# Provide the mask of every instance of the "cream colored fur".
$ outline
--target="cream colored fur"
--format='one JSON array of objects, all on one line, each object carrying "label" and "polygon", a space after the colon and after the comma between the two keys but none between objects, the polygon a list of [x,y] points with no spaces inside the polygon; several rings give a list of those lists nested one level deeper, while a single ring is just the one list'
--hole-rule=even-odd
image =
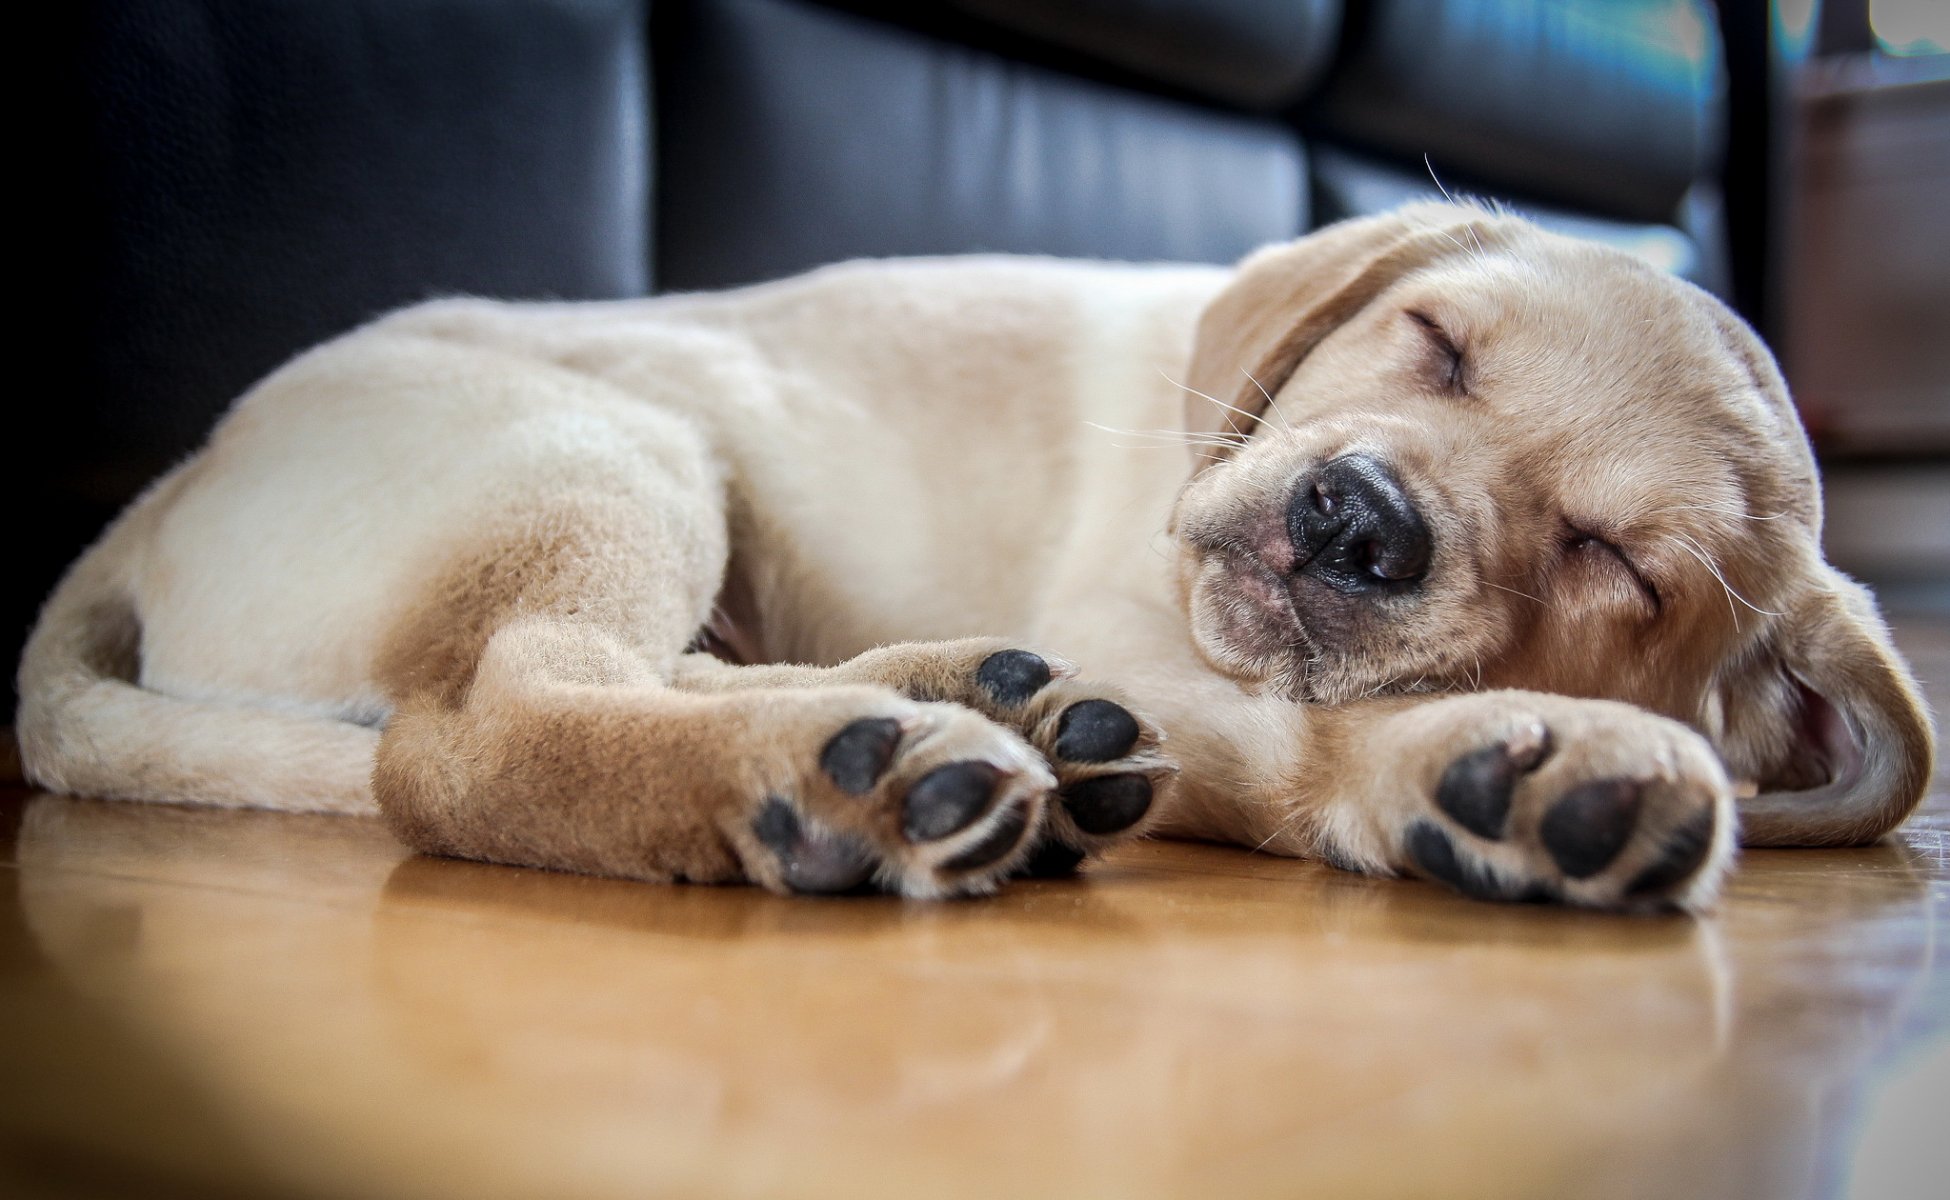
[{"label": "cream colored fur", "polygon": [[[1480,211],[1436,206],[1333,229],[1230,270],[987,258],[852,263],[733,293],[596,304],[433,303],[394,314],[297,358],[242,398],[199,455],[151,488],[75,567],[51,599],[21,665],[20,739],[30,775],[49,788],[125,799],[384,814],[403,838],[435,852],[655,878],[739,879],[792,888],[793,856],[753,838],[755,807],[783,796],[805,825],[799,846],[865,845],[883,883],[920,896],[993,887],[1042,839],[1097,850],[1055,800],[1099,768],[1055,762],[1057,704],[993,705],[969,681],[988,654],[1019,641],[1056,664],[1050,697],[1116,696],[1141,717],[1142,737],[1114,769],[1146,777],[1158,798],[1144,828],[1441,877],[1407,848],[1442,773],[1461,754],[1541,727],[1553,753],[1514,799],[1509,837],[1463,845],[1475,892],[1545,886],[1555,898],[1605,906],[1709,901],[1733,853],[1732,784],[1721,763],[1760,783],[1800,744],[1786,679],[1827,696],[1871,769],[1754,803],[1771,841],[1844,841],[1882,833],[1914,805],[1931,748],[1912,688],[1867,603],[1820,561],[1813,464],[1764,351],[1714,301],[1624,259]],[[1230,577],[1187,531],[1270,518],[1299,466],[1357,442],[1400,459],[1445,548],[1421,606],[1369,640],[1301,665],[1229,644],[1212,623]],[[1730,591],[1668,549],[1673,628],[1632,641],[1604,567],[1554,567],[1549,510],[1568,492],[1609,519],[1660,509],[1661,531],[1709,550]],[[1582,779],[1640,779],[1642,836],[1601,876],[1566,879],[1535,841],[1542,813]],[[1404,302],[1448,307],[1485,345],[1478,408],[1411,395],[1425,350],[1399,318]],[[1001,777],[989,814],[936,847],[895,831],[905,797],[929,769],[967,760]],[[866,812],[814,766],[837,731],[860,719],[893,721],[902,741]],[[1711,840],[1692,874],[1647,897],[1627,893],[1687,821]],[[1011,816],[1032,827],[1020,846],[976,870],[950,867]],[[706,627],[745,664],[808,663],[821,671],[723,666],[685,648]]]}]

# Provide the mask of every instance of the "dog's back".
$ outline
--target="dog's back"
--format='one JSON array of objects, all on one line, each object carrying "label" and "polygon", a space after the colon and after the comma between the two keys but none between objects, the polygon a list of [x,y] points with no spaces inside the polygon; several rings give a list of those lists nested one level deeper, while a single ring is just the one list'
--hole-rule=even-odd
[{"label": "dog's back", "polygon": [[1037,606],[1065,602],[1078,585],[1113,588],[1133,568],[1156,570],[1146,546],[1177,484],[1141,431],[1167,428],[1181,405],[1166,373],[1185,358],[1193,318],[1223,271],[1006,258],[859,262],[737,292],[604,304],[511,304],[455,299],[409,308],[299,357],[240,399],[199,456],[153,487],[76,566],[51,599],[21,663],[19,732],[28,769],[47,786],[111,797],[328,811],[371,811],[368,774],[390,701],[376,675],[386,636],[428,575],[529,488],[581,487],[640,453],[678,474],[709,479],[744,563],[763,563],[740,590],[744,646],[755,658],[836,663],[874,645],[1038,626]]}]

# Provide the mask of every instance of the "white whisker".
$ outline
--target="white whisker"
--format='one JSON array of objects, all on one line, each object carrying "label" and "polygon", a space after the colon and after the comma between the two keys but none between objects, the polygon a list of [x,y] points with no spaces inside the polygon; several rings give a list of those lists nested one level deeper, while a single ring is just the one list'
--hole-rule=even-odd
[{"label": "white whisker", "polygon": [[1277,407],[1277,402],[1272,394],[1245,366],[1241,365],[1240,370],[1264,396],[1267,402],[1267,410],[1272,413],[1279,421],[1283,429],[1291,432],[1293,428]]},{"label": "white whisker", "polygon": [[1159,375],[1174,386],[1191,393],[1223,408],[1232,407],[1204,392],[1172,379],[1167,372],[1160,369]]},{"label": "white whisker", "polygon": [[[1167,448],[1184,445],[1206,445],[1236,450],[1238,443],[1216,436],[1188,435],[1178,437],[1160,437],[1152,436],[1139,445],[1160,448]],[[1146,437],[1144,431],[1106,431],[1115,436]]]},{"label": "white whisker", "polygon": [[1706,553],[1704,548],[1684,534],[1676,533],[1672,534],[1677,544],[1700,563],[1721,585],[1727,596],[1730,612],[1734,617],[1737,629],[1739,623],[1737,611],[1732,607],[1735,600],[1760,615],[1778,617],[1784,614],[1760,608],[1734,589],[1722,572]]},{"label": "white whisker", "polygon": [[1720,582],[1725,591],[1730,614],[1734,620],[1736,629],[1740,626],[1737,612],[1733,604],[1731,589],[1727,586],[1712,563],[1707,560],[1701,553],[1687,544],[1681,543],[1679,547],[1697,560]]},{"label": "white whisker", "polygon": [[1707,512],[1757,522],[1781,520],[1790,517],[1791,513],[1780,513],[1764,515],[1751,514],[1729,506],[1679,504],[1645,510],[1646,514],[1652,514],[1677,511],[1692,511]]},{"label": "white whisker", "polygon": [[[1457,202],[1435,172],[1430,157],[1426,152],[1424,156],[1425,168],[1446,202],[1453,204]],[[1480,260],[1487,256],[1473,226],[1465,226],[1465,230],[1469,235],[1475,247],[1474,255]],[[1470,247],[1465,247],[1451,235],[1444,235],[1467,254]]]},{"label": "white whisker", "polygon": [[1488,580],[1483,580],[1486,586],[1528,599],[1538,604],[1548,606],[1544,600],[1528,593],[1492,582]]},{"label": "white whisker", "polygon": [[1086,420],[1085,425],[1103,432],[1119,436],[1142,437],[1173,442],[1206,442],[1236,447],[1245,440],[1244,435],[1216,432],[1196,432],[1172,429],[1132,429],[1109,426]]},{"label": "white whisker", "polygon": [[1273,840],[1292,827],[1305,813],[1305,809],[1297,809],[1281,822],[1259,843],[1253,847],[1253,852],[1260,851]]},{"label": "white whisker", "polygon": [[[1199,443],[1195,442],[1182,445],[1164,444],[1155,444],[1108,443],[1110,448],[1129,450],[1140,450],[1169,451],[1175,453],[1181,453],[1187,450],[1202,451],[1207,448],[1218,448],[1217,443]],[[1224,461],[1223,456],[1206,453],[1200,455],[1215,461]]]},{"label": "white whisker", "polygon": [[1253,424],[1257,424],[1260,418],[1254,414],[1173,379],[1161,369],[1159,375],[1174,386],[1206,400],[1218,407],[1243,417],[1248,423],[1248,429]]}]

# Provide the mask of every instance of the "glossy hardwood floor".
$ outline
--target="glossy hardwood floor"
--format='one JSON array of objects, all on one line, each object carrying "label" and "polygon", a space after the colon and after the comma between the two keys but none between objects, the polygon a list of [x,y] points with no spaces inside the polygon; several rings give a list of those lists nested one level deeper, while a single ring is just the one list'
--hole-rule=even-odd
[{"label": "glossy hardwood floor", "polygon": [[[1950,976],[1935,941],[1950,907],[1950,796],[1940,781],[1928,809],[1893,842],[1862,850],[1748,853],[1725,904],[1710,919],[1630,919],[1471,903],[1420,884],[1367,881],[1311,864],[1193,845],[1141,845],[1071,882],[1024,883],[991,902],[921,905],[888,899],[784,900],[746,889],[659,888],[405,856],[378,827],[356,820],[142,808],[6,791],[0,802],[0,1152],[0,1190],[8,1194],[221,1197],[1050,1196],[1751,1197],[1940,1195],[1950,1136]],[[1950,620],[1910,620],[1901,636],[1942,706],[1950,697]]]}]

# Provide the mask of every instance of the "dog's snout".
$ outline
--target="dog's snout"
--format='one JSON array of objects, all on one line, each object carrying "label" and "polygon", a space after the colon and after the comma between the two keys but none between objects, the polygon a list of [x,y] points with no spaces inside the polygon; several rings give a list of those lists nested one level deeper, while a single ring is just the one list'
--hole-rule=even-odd
[{"label": "dog's snout", "polygon": [[1384,464],[1366,455],[1352,454],[1336,458],[1301,479],[1290,501],[1287,516],[1288,534],[1295,551],[1295,570],[1344,591],[1361,592],[1404,589],[1422,580],[1428,569],[1434,545],[1426,524],[1400,482]]}]

